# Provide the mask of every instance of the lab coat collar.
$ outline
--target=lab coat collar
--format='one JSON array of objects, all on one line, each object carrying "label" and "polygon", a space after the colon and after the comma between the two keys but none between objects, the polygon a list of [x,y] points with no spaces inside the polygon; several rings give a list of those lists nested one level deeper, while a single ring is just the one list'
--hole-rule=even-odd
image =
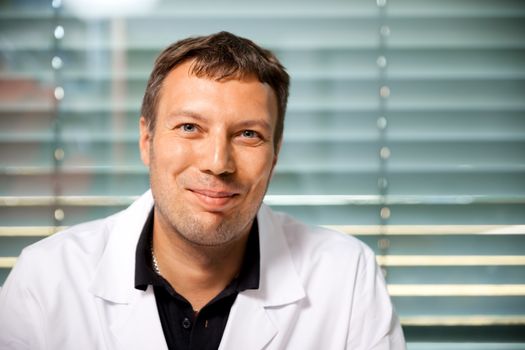
[{"label": "lab coat collar", "polygon": [[129,303],[140,291],[136,290],[134,286],[135,259],[136,247],[139,237],[145,222],[153,206],[153,198],[150,189],[129,207],[116,215],[114,224],[110,231],[107,245],[99,264],[90,290],[97,296],[113,303],[124,304]]},{"label": "lab coat collar", "polygon": [[263,204],[258,213],[258,217],[260,237],[261,261],[260,286],[259,290],[247,291],[247,293],[260,300],[265,307],[281,306],[295,302],[305,297],[305,293],[294,265],[290,251],[281,225],[277,224],[277,217],[267,206]]}]

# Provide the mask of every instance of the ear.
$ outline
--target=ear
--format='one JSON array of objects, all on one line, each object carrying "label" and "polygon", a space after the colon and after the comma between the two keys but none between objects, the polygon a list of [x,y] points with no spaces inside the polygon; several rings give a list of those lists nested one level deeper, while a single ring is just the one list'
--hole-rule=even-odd
[{"label": "ear", "polygon": [[139,145],[140,153],[142,161],[145,165],[149,167],[150,163],[150,150],[152,139],[152,135],[149,129],[149,125],[145,118],[141,115],[139,130],[140,128]]}]

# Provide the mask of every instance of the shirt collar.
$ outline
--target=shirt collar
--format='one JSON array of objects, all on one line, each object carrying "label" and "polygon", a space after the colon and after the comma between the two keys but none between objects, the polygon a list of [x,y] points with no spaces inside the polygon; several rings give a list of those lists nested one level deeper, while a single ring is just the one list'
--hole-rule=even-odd
[{"label": "shirt collar", "polygon": [[[146,290],[148,285],[158,286],[163,284],[163,278],[155,273],[152,266],[151,242],[153,231],[153,224],[154,208],[152,208],[144,225],[137,244],[135,256],[135,288],[141,290]],[[245,254],[239,275],[235,284],[237,293],[249,289],[258,289],[260,277],[260,255],[259,232],[257,218],[255,218],[250,231],[247,243]]]}]

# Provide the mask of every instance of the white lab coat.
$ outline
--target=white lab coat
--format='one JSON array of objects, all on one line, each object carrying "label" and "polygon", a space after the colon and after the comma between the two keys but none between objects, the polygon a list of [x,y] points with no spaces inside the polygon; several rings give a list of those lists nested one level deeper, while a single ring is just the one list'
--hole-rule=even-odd
[{"label": "white lab coat", "polygon": [[[105,219],[79,225],[34,244],[23,251],[0,293],[0,349],[167,349],[151,286],[145,291],[134,289],[135,249],[144,223],[153,204],[149,191],[127,209]],[[261,258],[260,289],[241,292],[233,305],[219,349],[237,350],[280,349],[405,349],[405,344],[402,332],[371,250],[354,238],[324,229],[308,227],[283,214],[274,213],[264,204],[258,212]]]}]

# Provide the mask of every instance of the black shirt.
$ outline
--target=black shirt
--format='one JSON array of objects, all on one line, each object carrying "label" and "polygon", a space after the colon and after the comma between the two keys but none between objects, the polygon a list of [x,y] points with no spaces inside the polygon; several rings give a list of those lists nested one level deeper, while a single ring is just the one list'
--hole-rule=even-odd
[{"label": "black shirt", "polygon": [[231,308],[239,292],[249,289],[258,289],[259,285],[260,264],[259,237],[257,219],[254,220],[248,239],[245,254],[239,275],[221,292],[196,314],[191,305],[182,295],[178,294],[164,278],[156,273],[152,266],[151,242],[153,230],[153,208],[145,224],[138,242],[136,252],[135,279],[135,289],[146,290],[148,285],[153,285],[159,315],[167,345],[170,350],[194,349],[205,350],[218,348],[222,338]]}]

